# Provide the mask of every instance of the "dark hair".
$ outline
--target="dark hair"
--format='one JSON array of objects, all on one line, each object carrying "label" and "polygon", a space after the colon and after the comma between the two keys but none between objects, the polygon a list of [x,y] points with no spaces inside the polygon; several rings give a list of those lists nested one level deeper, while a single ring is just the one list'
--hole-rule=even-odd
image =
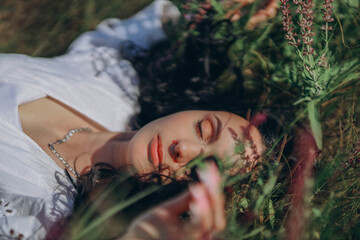
[{"label": "dark hair", "polygon": [[124,234],[133,219],[150,208],[177,195],[186,189],[190,180],[172,181],[164,183],[158,173],[151,173],[146,176],[140,176],[136,174],[132,174],[122,169],[115,169],[110,164],[100,163],[93,166],[89,172],[80,177],[77,187],[78,195],[75,200],[73,213],[62,227],[61,232],[61,239],[68,239],[75,235],[101,217],[104,213],[121,204],[127,204],[120,208],[98,225],[89,231],[83,238],[86,239],[88,235],[93,239],[115,239]]},{"label": "dark hair", "polygon": [[[139,102],[141,110],[137,116],[135,125],[133,127],[138,128],[151,121],[160,117],[184,110],[196,109],[201,110],[226,110],[222,107],[237,104],[237,110],[242,103],[241,96],[237,90],[241,85],[241,77],[237,77],[238,80],[235,88],[232,88],[234,94],[230,94],[223,92],[217,90],[217,85],[216,80],[223,72],[228,65],[230,59],[222,59],[215,64],[210,63],[208,70],[199,59],[203,56],[204,49],[211,49],[211,57],[219,57],[217,48],[212,46],[198,46],[199,42],[195,43],[191,41],[184,43],[167,41],[158,44],[150,49],[147,54],[132,60],[133,65],[138,73],[140,81],[140,93]],[[180,57],[178,54],[179,47],[186,46]],[[212,105],[220,101],[221,108]],[[223,57],[227,54],[219,54]],[[243,111],[246,108],[241,107]]]}]

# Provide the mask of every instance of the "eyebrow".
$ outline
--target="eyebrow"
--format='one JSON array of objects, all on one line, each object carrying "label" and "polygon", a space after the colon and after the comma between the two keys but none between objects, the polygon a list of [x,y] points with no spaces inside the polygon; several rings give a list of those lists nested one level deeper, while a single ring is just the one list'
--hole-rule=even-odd
[{"label": "eyebrow", "polygon": [[213,138],[213,142],[217,141],[219,138],[222,131],[222,122],[215,114],[214,116],[216,120],[217,124],[214,137]]}]

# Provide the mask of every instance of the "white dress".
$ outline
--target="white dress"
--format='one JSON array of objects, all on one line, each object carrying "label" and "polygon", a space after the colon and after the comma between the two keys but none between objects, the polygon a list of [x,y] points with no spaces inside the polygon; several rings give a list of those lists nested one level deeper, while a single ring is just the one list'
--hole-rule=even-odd
[{"label": "white dress", "polygon": [[126,20],[110,19],[103,21],[94,31],[83,34],[71,45],[67,54],[54,58],[37,58],[15,54],[0,54],[0,239],[5,239],[21,237],[23,239],[44,239],[50,228],[57,222],[71,214],[76,191],[73,185],[63,170],[30,138],[23,132],[19,118],[18,106],[25,103],[47,96],[54,98],[67,105],[111,131],[125,131],[129,120],[139,109],[137,102],[139,92],[137,75],[130,62],[122,58],[119,49],[124,41],[130,39],[143,48],[148,48],[152,43],[164,39],[165,35],[161,27],[160,16],[164,5],[169,3],[163,0],[158,0],[132,18]]}]

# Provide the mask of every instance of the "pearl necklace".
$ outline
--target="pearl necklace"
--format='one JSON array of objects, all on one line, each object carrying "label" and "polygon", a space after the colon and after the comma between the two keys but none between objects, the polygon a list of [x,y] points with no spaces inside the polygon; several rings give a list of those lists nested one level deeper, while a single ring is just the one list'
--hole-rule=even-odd
[{"label": "pearl necklace", "polygon": [[70,166],[67,162],[54,147],[55,144],[59,145],[68,141],[70,137],[77,133],[86,131],[87,132],[91,132],[93,131],[89,128],[87,127],[83,127],[81,128],[71,129],[65,136],[64,138],[57,140],[48,144],[48,147],[55,156],[63,163],[66,168],[78,178],[80,177],[80,175],[75,169]]}]

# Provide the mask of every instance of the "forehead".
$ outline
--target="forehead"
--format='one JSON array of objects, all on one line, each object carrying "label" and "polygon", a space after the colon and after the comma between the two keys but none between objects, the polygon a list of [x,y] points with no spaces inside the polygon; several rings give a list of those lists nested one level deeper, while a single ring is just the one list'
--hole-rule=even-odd
[{"label": "forehead", "polygon": [[232,116],[239,117],[238,115],[228,112],[224,111],[217,111],[199,110],[186,110],[188,111],[184,111],[178,112],[168,116],[169,117],[189,117],[193,118],[207,116],[205,115],[216,114],[214,115],[224,117],[228,117]]},{"label": "forehead", "polygon": [[224,111],[217,111],[197,110],[187,110],[189,111],[184,111],[180,112],[170,115],[167,117],[165,117],[165,119],[169,118],[174,119],[172,118],[176,118],[180,120],[188,120],[200,118],[210,115],[214,115],[219,118],[221,119],[223,126],[231,125],[236,124],[239,126],[248,125],[250,124],[247,120],[240,116],[236,114]]}]

